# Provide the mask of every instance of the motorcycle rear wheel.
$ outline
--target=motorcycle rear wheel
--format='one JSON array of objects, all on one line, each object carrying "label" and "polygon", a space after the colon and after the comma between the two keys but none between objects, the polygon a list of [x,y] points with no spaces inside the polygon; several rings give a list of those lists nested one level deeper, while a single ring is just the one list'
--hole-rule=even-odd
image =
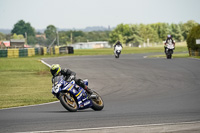
[{"label": "motorcycle rear wheel", "polygon": [[91,99],[92,103],[93,104],[91,108],[96,111],[99,111],[103,109],[104,107],[104,103],[101,97],[97,92],[93,91],[93,94],[97,96],[97,98],[95,98]]},{"label": "motorcycle rear wheel", "polygon": [[[63,106],[64,108],[71,112],[76,112],[78,110],[78,106],[73,96],[74,95],[72,95],[68,92],[64,93],[61,93],[60,96],[60,102]],[[66,96],[67,94],[70,98],[70,99]]]}]

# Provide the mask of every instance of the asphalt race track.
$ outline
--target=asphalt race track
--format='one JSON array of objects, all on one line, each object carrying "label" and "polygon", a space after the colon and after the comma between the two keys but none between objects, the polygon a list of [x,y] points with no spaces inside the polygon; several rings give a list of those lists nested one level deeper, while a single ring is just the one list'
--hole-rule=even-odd
[{"label": "asphalt race track", "polygon": [[[77,78],[89,79],[89,87],[100,93],[106,105],[102,111],[94,111],[91,109],[83,110],[73,113],[71,113],[64,109],[59,102],[48,104],[28,107],[7,109],[0,110],[0,132],[25,132],[36,131],[59,130],[105,127],[151,124],[187,122],[200,121],[200,60],[190,58],[176,58],[172,59],[158,58],[142,58],[148,54],[132,54],[128,55],[121,55],[120,59],[115,59],[113,55],[103,56],[87,56],[63,57],[43,59],[43,60],[51,65],[56,63],[60,64],[62,68],[69,68],[77,73]],[[51,93],[51,88],[49,88],[49,93]]]}]

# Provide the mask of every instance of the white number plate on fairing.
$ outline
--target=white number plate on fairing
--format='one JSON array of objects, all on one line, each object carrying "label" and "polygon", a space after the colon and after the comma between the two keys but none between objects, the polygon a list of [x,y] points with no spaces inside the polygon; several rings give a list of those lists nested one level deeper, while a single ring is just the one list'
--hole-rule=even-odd
[{"label": "white number plate on fairing", "polygon": [[62,84],[57,84],[56,86],[52,87],[53,92],[58,93],[59,89],[61,85]]}]

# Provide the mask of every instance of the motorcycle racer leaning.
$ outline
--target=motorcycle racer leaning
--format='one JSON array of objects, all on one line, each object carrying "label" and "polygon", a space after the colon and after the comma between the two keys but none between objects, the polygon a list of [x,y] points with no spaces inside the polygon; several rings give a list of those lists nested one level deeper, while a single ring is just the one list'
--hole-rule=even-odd
[{"label": "motorcycle racer leaning", "polygon": [[65,78],[65,79],[69,81],[74,80],[76,84],[83,88],[89,95],[90,96],[91,96],[93,92],[92,91],[92,90],[88,88],[89,87],[85,85],[83,80],[81,79],[76,79],[76,73],[70,70],[65,68],[63,69],[62,70],[59,64],[54,64],[50,67],[50,71],[53,77],[52,78],[52,84],[54,80],[54,77],[63,75]]},{"label": "motorcycle racer leaning", "polygon": [[174,50],[175,48],[175,41],[173,40],[171,35],[168,35],[166,40],[164,44],[165,52],[166,53],[167,44],[171,42],[174,46]]}]

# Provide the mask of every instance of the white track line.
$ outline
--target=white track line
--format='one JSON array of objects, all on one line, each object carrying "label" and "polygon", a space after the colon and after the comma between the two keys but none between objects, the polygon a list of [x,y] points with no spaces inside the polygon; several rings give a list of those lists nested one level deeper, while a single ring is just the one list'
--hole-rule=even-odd
[{"label": "white track line", "polygon": [[143,58],[147,58],[147,56],[143,56]]},{"label": "white track line", "polygon": [[98,130],[109,129],[113,129],[128,128],[133,128],[142,127],[140,128],[144,127],[159,126],[166,126],[175,125],[190,124],[196,124],[200,123],[200,121],[196,121],[192,122],[188,122],[172,123],[168,123],[154,124],[138,125],[126,126],[122,126],[106,127],[90,128],[75,129],[63,130],[54,130],[44,131],[40,131],[24,132],[16,132],[19,133],[49,133],[64,132],[69,132],[84,131],[88,131],[88,132],[92,130]]},{"label": "white track line", "polygon": [[44,61],[42,59],[41,61],[42,63],[49,67],[51,67],[51,65],[50,65]]},{"label": "white track line", "polygon": [[0,109],[0,111],[3,110],[15,109],[22,108],[31,107],[38,106],[51,104],[59,102],[60,101],[55,101],[53,102],[45,103],[41,104],[31,105],[25,106],[21,106],[8,108]]}]

